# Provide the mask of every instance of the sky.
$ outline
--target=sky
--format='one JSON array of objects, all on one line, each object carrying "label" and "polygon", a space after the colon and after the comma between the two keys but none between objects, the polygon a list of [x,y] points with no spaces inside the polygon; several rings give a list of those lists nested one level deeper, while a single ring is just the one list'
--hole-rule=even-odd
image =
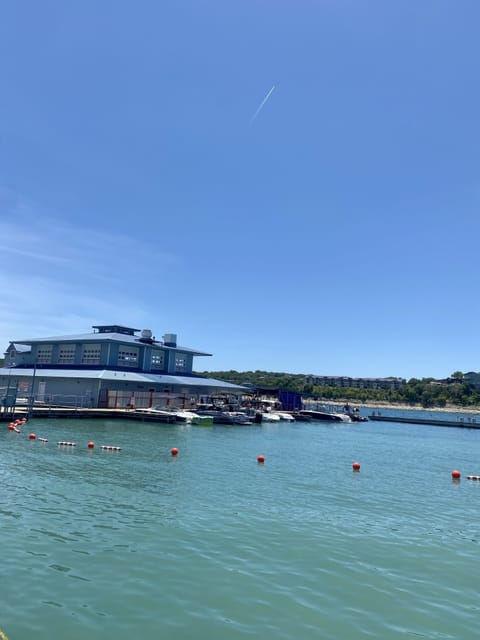
[{"label": "sky", "polygon": [[480,371],[480,351],[478,347],[480,207],[480,93],[478,77],[480,4],[475,0],[424,0],[413,2],[374,0],[150,0],[0,1],[0,350],[21,339],[91,332],[92,325],[114,324],[151,329],[158,340],[165,333],[177,333],[178,344],[214,354],[194,360],[195,371],[252,370],[361,377],[446,377],[456,371]]}]

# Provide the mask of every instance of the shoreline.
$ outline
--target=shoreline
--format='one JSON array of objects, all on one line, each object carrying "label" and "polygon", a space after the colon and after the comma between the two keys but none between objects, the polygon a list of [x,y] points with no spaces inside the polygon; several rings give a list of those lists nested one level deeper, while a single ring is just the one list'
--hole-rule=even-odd
[{"label": "shoreline", "polygon": [[[445,407],[430,407],[426,408],[419,405],[396,404],[379,401],[375,401],[364,403],[349,401],[348,403],[353,408],[365,409],[405,411],[440,412],[439,413],[474,414],[480,414],[480,406],[463,407],[456,405],[449,405]],[[330,405],[343,408],[346,402],[338,403],[325,402],[324,404],[330,404]]]}]

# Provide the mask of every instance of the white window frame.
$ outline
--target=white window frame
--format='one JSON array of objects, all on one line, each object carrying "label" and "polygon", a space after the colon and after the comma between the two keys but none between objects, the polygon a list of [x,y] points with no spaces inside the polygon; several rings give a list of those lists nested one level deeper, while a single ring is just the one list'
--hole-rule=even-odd
[{"label": "white window frame", "polygon": [[53,348],[52,345],[43,345],[38,347],[37,346],[36,355],[36,361],[35,359],[36,364],[52,364],[52,352]]},{"label": "white window frame", "polygon": [[97,344],[87,344],[82,344],[81,365],[95,365],[100,364],[101,354],[101,345]]},{"label": "white window frame", "polygon": [[186,354],[182,353],[176,353],[175,356],[175,371],[186,371],[187,365],[187,358]]},{"label": "white window frame", "polygon": [[165,352],[161,350],[156,350],[152,352],[151,361],[151,369],[159,370],[163,370],[165,367]]},{"label": "white window frame", "polygon": [[119,346],[117,361],[118,366],[130,367],[134,368],[138,367],[139,355],[139,351],[138,347]]},{"label": "white window frame", "polygon": [[76,345],[66,344],[62,344],[64,345],[59,345],[58,356],[57,360],[58,364],[74,364],[75,362],[76,349]]}]

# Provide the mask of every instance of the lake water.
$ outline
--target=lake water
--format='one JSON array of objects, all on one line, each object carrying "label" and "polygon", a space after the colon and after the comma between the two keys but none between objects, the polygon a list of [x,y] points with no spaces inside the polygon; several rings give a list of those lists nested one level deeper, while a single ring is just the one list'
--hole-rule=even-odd
[{"label": "lake water", "polygon": [[[378,422],[355,424],[303,423],[269,425],[197,427],[116,421],[68,421],[39,419],[30,421],[18,435],[0,424],[0,506],[1,576],[0,627],[11,640],[109,640],[132,637],[142,640],[233,640],[251,638],[348,640],[362,638],[389,640],[412,638],[471,640],[478,635],[479,620],[479,527],[480,483],[466,480],[467,474],[480,474],[480,431]],[[462,480],[455,484],[450,477],[453,468],[462,471]],[[121,446],[122,452],[100,450],[100,444]],[[77,447],[57,447],[58,440],[76,441]],[[50,442],[28,440],[31,430]],[[361,472],[352,472],[352,462],[361,462]],[[170,455],[172,446],[180,449],[177,458]],[[256,463],[259,453],[266,457],[263,465]],[[93,451],[86,447],[90,440],[96,442]]]}]

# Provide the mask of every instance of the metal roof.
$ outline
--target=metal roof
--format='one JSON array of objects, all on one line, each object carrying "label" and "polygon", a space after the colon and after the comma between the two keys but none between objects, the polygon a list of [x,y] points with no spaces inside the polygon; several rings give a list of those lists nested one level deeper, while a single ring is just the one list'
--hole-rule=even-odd
[{"label": "metal roof", "polygon": [[17,343],[12,343],[14,347],[16,352],[21,353],[31,352],[31,347],[28,345]]},{"label": "metal roof", "polygon": [[[146,343],[143,343],[138,336],[116,333],[101,333],[92,333],[61,336],[57,336],[42,338],[15,340],[14,343],[17,344],[21,343],[25,345],[75,342],[97,342],[112,341],[127,344],[141,345]],[[167,346],[162,342],[156,341],[150,344],[153,347],[158,347],[164,349],[179,351],[199,356],[211,356],[212,354],[185,347],[177,346],[175,347]]]},{"label": "metal roof", "polygon": [[[49,378],[87,379],[104,380],[151,384],[160,384],[208,388],[214,387],[234,391],[248,391],[245,387],[214,379],[189,376],[161,375],[146,373],[105,370],[94,370],[76,369],[72,370],[56,369],[36,369],[35,374],[36,378],[42,379]],[[14,368],[5,368],[0,368],[0,376],[23,377],[33,377],[34,373],[34,369]]]}]

